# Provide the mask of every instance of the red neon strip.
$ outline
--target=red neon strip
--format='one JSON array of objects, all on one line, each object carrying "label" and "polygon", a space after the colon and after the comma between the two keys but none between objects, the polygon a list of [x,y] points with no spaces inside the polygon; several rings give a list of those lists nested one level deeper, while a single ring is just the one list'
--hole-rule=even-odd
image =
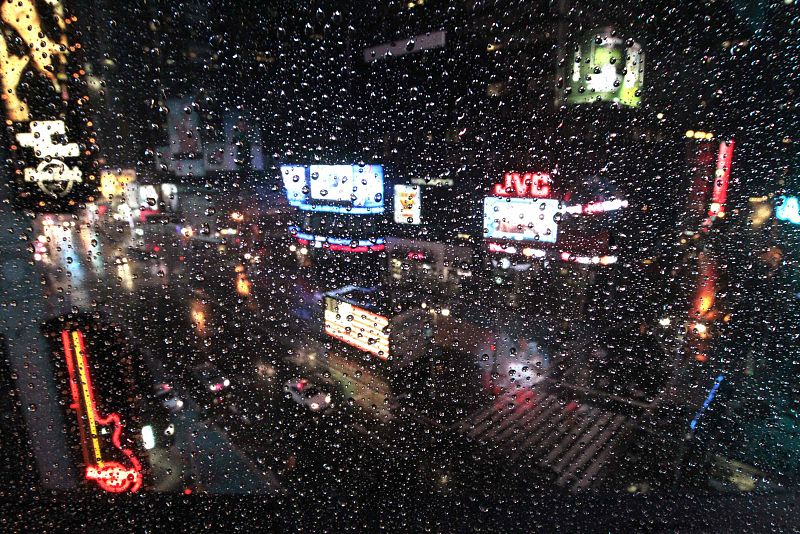
[{"label": "red neon strip", "polygon": [[147,210],[140,210],[139,218],[140,222],[145,222],[147,217],[147,216],[156,214],[160,213],[156,210],[149,210],[145,209]]},{"label": "red neon strip", "polygon": [[[86,466],[86,478],[97,482],[104,491],[119,493],[129,490],[133,493],[139,490],[142,484],[141,465],[131,450],[122,446],[121,441],[122,425],[118,413],[112,413],[105,417],[100,416],[96,406],[89,368],[85,357],[86,351],[82,332],[77,331],[78,342],[80,350],[80,355],[85,373],[85,378],[92,410],[96,415],[96,420],[102,425],[113,425],[112,444],[124,454],[131,463],[132,468],[127,468],[116,462],[105,462],[102,467],[92,464]],[[62,331],[62,339],[65,343],[65,350],[68,350],[68,335],[67,331]],[[72,369],[72,364],[68,363],[68,369]]]},{"label": "red neon strip", "polygon": [[722,141],[720,144],[715,172],[713,193],[712,194],[712,205],[709,210],[709,216],[722,215],[725,211],[725,205],[729,183],[734,145],[734,140]]},{"label": "red neon strip", "polygon": [[73,403],[70,407],[80,411],[79,393],[74,373],[74,364],[72,357],[71,345],[68,331],[64,330],[61,334],[63,347],[65,354],[69,378],[69,383],[71,394],[73,399]]},{"label": "red neon strip", "polygon": [[84,417],[83,408],[80,402],[80,395],[75,377],[74,363],[73,359],[70,337],[68,331],[64,330],[61,334],[63,348],[64,348],[69,378],[68,377],[71,394],[73,401],[69,408],[75,409],[78,419],[78,425],[82,447],[81,447],[85,465],[91,463],[89,453],[86,446],[87,438],[84,425],[82,423]]},{"label": "red neon strip", "polygon": [[[326,242],[322,242],[322,248],[324,248],[331,251],[361,253],[368,252],[376,252],[385,250],[385,244],[379,244],[367,246],[363,245],[354,247],[350,245],[342,244],[331,244]],[[302,245],[307,245],[310,243],[308,239],[296,238],[298,243]]]},{"label": "red neon strip", "polygon": [[349,252],[360,253],[374,251],[381,251],[385,249],[385,245],[381,244],[369,246],[359,246],[353,247],[349,245],[335,244],[330,244],[326,245],[322,245],[332,251]]}]

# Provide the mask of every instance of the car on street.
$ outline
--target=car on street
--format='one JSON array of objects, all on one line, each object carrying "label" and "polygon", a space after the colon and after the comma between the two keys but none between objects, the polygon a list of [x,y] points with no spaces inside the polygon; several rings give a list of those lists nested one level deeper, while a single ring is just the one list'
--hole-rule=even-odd
[{"label": "car on street", "polygon": [[162,406],[170,412],[174,414],[180,412],[184,406],[184,402],[176,393],[170,384],[164,383],[156,385],[156,397],[161,400]]},{"label": "car on street", "polygon": [[301,379],[288,380],[284,387],[284,391],[288,394],[289,398],[299,405],[305,407],[311,411],[319,413],[333,407],[331,394],[324,392],[312,384],[306,379]]}]

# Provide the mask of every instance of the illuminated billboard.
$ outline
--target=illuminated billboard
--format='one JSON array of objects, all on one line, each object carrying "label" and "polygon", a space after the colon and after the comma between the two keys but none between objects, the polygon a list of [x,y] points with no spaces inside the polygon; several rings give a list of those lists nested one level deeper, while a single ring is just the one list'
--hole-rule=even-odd
[{"label": "illuminated billboard", "polygon": [[640,44],[630,39],[626,40],[610,28],[603,28],[586,33],[574,53],[570,78],[570,88],[566,101],[571,104],[578,104],[600,102],[612,102],[631,107],[638,107],[641,102],[641,95],[643,88],[645,55]]},{"label": "illuminated billboard", "polygon": [[387,318],[350,303],[325,295],[324,330],[326,334],[358,349],[374,355],[383,360],[387,360],[389,356],[389,341],[388,326],[389,322]]},{"label": "illuminated billboard", "polygon": [[492,194],[496,196],[507,197],[518,197],[523,198],[527,197],[540,198],[545,198],[551,195],[551,179],[549,173],[535,172],[518,173],[512,172],[505,173],[503,182],[495,184],[492,190]]},{"label": "illuminated billboard", "polygon": [[422,191],[421,187],[398,184],[394,186],[394,222],[400,224],[420,224],[421,220],[421,213]]},{"label": "illuminated billboard", "polygon": [[289,203],[303,210],[323,212],[332,212],[352,214],[379,214],[384,212],[384,173],[381,165],[281,165],[282,179]]},{"label": "illuminated billboard", "polygon": [[81,59],[82,48],[77,39],[76,16],[66,12],[63,1],[34,2],[30,0],[4,2],[0,14],[0,79],[8,145],[10,149],[9,161],[14,163],[8,178],[14,183],[13,201],[20,207],[41,212],[72,211],[84,202],[94,200],[100,183],[92,168],[97,147],[86,88],[86,78]]},{"label": "illuminated billboard", "polygon": [[779,196],[776,203],[775,215],[778,220],[789,222],[796,225],[800,225],[800,200],[795,196]]},{"label": "illuminated billboard", "polygon": [[350,202],[351,196],[357,189],[354,182],[353,166],[349,165],[314,165],[310,167],[311,176],[310,185],[310,194],[312,199],[326,200],[333,202]]},{"label": "illuminated billboard", "polygon": [[558,221],[563,210],[560,201],[552,199],[485,197],[484,202],[484,237],[487,238],[556,243],[558,229]]}]

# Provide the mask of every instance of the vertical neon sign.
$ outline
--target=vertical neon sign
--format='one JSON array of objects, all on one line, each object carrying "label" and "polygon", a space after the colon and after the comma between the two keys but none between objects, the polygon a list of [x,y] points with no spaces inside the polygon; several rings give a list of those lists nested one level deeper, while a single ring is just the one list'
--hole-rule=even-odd
[{"label": "vertical neon sign", "polygon": [[[87,353],[82,332],[62,330],[61,336],[69,377],[69,386],[73,402],[69,407],[76,411],[84,461],[86,467],[85,478],[96,482],[102,490],[112,493],[137,492],[142,486],[141,464],[131,450],[122,446],[121,441],[122,426],[119,414],[112,413],[104,417],[98,412],[87,359]],[[104,448],[118,451],[129,465],[105,459],[103,443],[106,433],[105,426],[111,426],[111,447]]]},{"label": "vertical neon sign", "polygon": [[720,144],[715,171],[713,192],[712,193],[712,201],[710,205],[708,215],[711,217],[715,216],[724,217],[725,211],[725,204],[727,197],[727,192],[729,183],[734,145],[732,138],[730,141],[722,141]]}]

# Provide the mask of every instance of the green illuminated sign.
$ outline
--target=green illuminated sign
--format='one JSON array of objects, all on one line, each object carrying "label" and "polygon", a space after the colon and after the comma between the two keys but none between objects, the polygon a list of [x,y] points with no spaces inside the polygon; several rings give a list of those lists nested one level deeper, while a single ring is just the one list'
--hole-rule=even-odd
[{"label": "green illuminated sign", "polygon": [[627,41],[612,32],[609,27],[585,34],[579,47],[573,55],[570,76],[570,90],[566,101],[571,104],[578,104],[600,102],[613,102],[630,107],[640,106],[643,86],[645,55],[640,45],[631,39]]}]

